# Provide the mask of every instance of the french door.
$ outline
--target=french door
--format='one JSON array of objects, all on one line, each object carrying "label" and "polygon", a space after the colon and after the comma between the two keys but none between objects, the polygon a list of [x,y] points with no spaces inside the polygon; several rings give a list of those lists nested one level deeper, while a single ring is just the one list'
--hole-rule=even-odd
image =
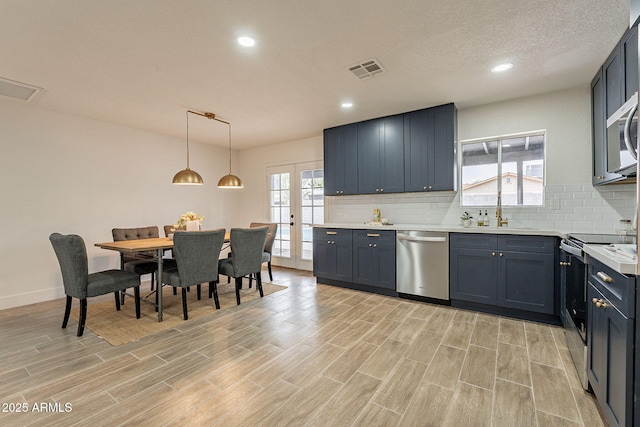
[{"label": "french door", "polygon": [[312,250],[312,231],[311,224],[324,224],[324,176],[322,162],[308,162],[267,168],[267,177],[269,200],[269,220],[278,224],[278,229],[274,243],[273,252],[273,264],[281,266],[306,270],[312,270],[313,255]]}]

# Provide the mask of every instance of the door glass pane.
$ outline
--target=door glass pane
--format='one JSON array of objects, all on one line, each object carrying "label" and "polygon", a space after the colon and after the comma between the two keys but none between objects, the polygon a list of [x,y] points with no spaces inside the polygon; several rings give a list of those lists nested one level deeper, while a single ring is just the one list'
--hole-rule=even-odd
[{"label": "door glass pane", "polygon": [[312,224],[324,224],[324,175],[322,169],[314,169],[300,171],[300,190],[301,210],[300,215],[301,231],[302,229],[300,240],[302,250],[300,259],[309,261],[313,259],[312,246]]},{"label": "door glass pane", "polygon": [[498,140],[488,141],[462,144],[462,173],[462,206],[495,206],[497,202],[498,153]]},{"label": "door glass pane", "polygon": [[288,242],[282,243],[290,239],[289,227],[290,217],[290,173],[273,173],[270,178],[270,211],[271,217],[269,222],[278,223],[278,228],[274,242],[273,249],[273,255],[276,256],[290,258],[290,246]]}]

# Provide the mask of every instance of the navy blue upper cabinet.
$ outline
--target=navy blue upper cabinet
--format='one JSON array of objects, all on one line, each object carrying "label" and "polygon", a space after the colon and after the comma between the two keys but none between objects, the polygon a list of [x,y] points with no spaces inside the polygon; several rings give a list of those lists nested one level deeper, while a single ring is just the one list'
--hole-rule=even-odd
[{"label": "navy blue upper cabinet", "polygon": [[325,195],[358,194],[357,153],[357,124],[351,124],[324,130],[324,177],[325,175],[324,187]]},{"label": "navy blue upper cabinet", "polygon": [[627,30],[602,67],[603,73],[605,93],[606,117],[610,117],[634,92],[638,91],[638,41],[637,28],[633,27]]},{"label": "navy blue upper cabinet", "polygon": [[403,125],[403,115],[396,115],[358,123],[357,137],[358,145],[358,194],[375,194],[404,192]]},{"label": "navy blue upper cabinet", "polygon": [[453,103],[404,114],[404,190],[409,192],[455,190],[455,160],[456,107]]}]

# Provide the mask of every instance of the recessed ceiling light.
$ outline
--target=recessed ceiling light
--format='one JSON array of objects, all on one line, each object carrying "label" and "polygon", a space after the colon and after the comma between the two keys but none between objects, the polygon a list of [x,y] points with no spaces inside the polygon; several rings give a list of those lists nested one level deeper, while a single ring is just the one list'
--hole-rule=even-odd
[{"label": "recessed ceiling light", "polygon": [[248,36],[241,36],[239,37],[238,37],[237,41],[241,46],[250,47],[254,46],[256,42],[254,41],[256,40]]},{"label": "recessed ceiling light", "polygon": [[508,70],[512,68],[513,67],[513,63],[504,63],[497,65],[492,68],[491,71],[495,73],[503,72]]},{"label": "recessed ceiling light", "polygon": [[351,102],[343,102],[341,105],[342,108],[351,108],[353,107],[353,103]]}]

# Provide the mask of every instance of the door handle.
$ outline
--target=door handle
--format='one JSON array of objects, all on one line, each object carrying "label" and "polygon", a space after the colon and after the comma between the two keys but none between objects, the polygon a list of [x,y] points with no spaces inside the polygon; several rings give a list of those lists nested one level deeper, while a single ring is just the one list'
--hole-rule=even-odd
[{"label": "door handle", "polygon": [[289,226],[290,224],[290,226],[294,226],[294,222],[292,222],[294,221],[290,222]]}]

